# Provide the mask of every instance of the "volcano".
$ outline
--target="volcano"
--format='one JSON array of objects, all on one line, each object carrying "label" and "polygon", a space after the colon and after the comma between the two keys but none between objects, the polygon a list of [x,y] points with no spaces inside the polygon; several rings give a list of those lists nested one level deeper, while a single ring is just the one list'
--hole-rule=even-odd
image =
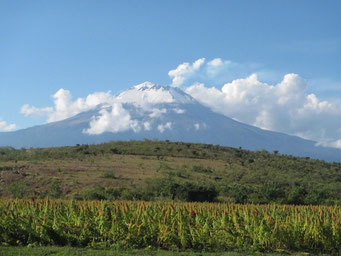
[{"label": "volcano", "polygon": [[69,146],[79,144],[93,144],[106,142],[114,140],[141,140],[145,139],[158,140],[165,140],[214,144],[253,150],[266,150],[270,152],[277,151],[282,154],[288,154],[301,157],[308,157],[330,161],[341,161],[341,150],[337,149],[318,146],[316,142],[277,132],[265,130],[239,122],[221,114],[215,112],[208,107],[201,104],[179,88],[158,85],[148,82],[135,86],[117,95],[112,103],[98,105],[92,109],[78,114],[67,119],[11,132],[0,132],[0,146],[9,146],[17,148],[44,147]]}]

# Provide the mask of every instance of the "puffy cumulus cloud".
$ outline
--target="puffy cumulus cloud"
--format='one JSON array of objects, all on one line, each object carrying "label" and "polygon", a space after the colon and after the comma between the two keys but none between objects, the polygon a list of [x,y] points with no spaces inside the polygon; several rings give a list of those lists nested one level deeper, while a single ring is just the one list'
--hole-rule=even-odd
[{"label": "puffy cumulus cloud", "polygon": [[[150,131],[155,120],[167,113],[167,108],[156,108],[154,105],[165,102],[172,102],[169,98],[171,95],[165,89],[157,87],[153,84],[149,83],[143,83],[132,88],[116,96],[112,95],[111,92],[98,92],[91,94],[84,98],[78,98],[74,100],[70,91],[63,89],[58,90],[53,96],[54,107],[48,107],[40,108],[26,104],[21,107],[21,113],[27,116],[33,115],[44,116],[47,118],[47,122],[52,122],[66,119],[88,110],[95,109],[100,106],[98,114],[94,115],[89,123],[89,128],[82,131],[87,134],[96,135],[106,132],[110,132],[115,133],[130,130],[136,132],[140,132],[141,130]],[[132,119],[128,110],[124,108],[124,104],[132,104],[140,108],[138,114],[147,116],[149,119],[142,122]],[[171,129],[171,123],[165,123],[156,128],[163,133],[166,129]],[[184,113],[183,109],[171,109],[178,113]],[[147,99],[149,104],[142,104]]]},{"label": "puffy cumulus cloud", "polygon": [[34,115],[39,116],[43,116],[48,115],[53,112],[53,108],[52,107],[40,108],[39,108],[26,104],[22,106],[21,109],[20,113],[24,114],[25,116]]},{"label": "puffy cumulus cloud", "polygon": [[208,66],[217,67],[218,67],[224,64],[224,63],[221,58],[216,58],[212,60],[207,63]]},{"label": "puffy cumulus cloud", "polygon": [[[280,83],[272,85],[260,81],[255,73],[246,78],[233,80],[232,82],[224,84],[221,89],[214,87],[208,87],[201,83],[196,83],[186,89],[186,92],[203,104],[208,106],[215,111],[235,119],[239,121],[265,129],[287,133],[318,141],[319,145],[336,147],[341,148],[341,105],[319,99],[316,95],[307,93],[307,82],[296,74],[287,74]],[[217,66],[220,62],[216,61]]]},{"label": "puffy cumulus cloud", "polygon": [[223,60],[220,58],[216,58],[208,62],[204,70],[204,73],[205,71],[207,77],[215,77],[221,74],[227,75],[227,74],[232,72],[232,73],[237,71],[235,69],[239,66],[238,64],[228,60]]},{"label": "puffy cumulus cloud", "polygon": [[171,130],[172,128],[172,123],[170,122],[165,123],[167,124],[162,124],[158,125],[157,129],[158,129],[160,133],[163,133],[166,129]]},{"label": "puffy cumulus cloud", "polygon": [[17,129],[17,128],[16,124],[8,124],[5,120],[4,122],[1,118],[0,121],[0,131],[6,131],[4,132],[12,131],[16,129]]},{"label": "puffy cumulus cloud", "polygon": [[187,86],[196,82],[214,84],[220,84],[240,77],[244,77],[249,75],[256,71],[261,74],[265,77],[273,76],[273,72],[269,70],[264,69],[260,64],[252,63],[242,63],[242,64],[219,58],[215,58],[208,61],[204,58],[200,58],[191,64],[187,62],[182,63],[175,70],[170,70],[168,74],[172,80],[172,86]]},{"label": "puffy cumulus cloud", "polygon": [[[169,97],[173,96],[165,89],[147,82],[136,86],[116,96],[112,95],[111,92],[98,92],[91,94],[84,98],[78,98],[74,100],[70,91],[63,89],[58,90],[53,96],[54,107],[48,107],[40,108],[26,104],[21,107],[21,113],[27,116],[33,115],[44,116],[47,118],[47,122],[52,122],[66,119],[88,110],[95,109],[100,106],[98,114],[93,116],[89,124],[89,128],[82,132],[94,135],[106,132],[111,132],[115,133],[130,130],[137,132],[143,130],[150,131],[155,120],[167,113],[167,108],[156,108],[153,104],[165,103],[171,102],[175,99]],[[132,119],[128,110],[124,108],[124,104],[132,104],[140,108],[138,114],[147,116],[150,119],[142,122]],[[171,123],[165,123],[156,128],[163,133],[166,129],[171,129]],[[175,108],[170,110],[180,114],[186,112],[182,109]],[[195,69],[199,64],[198,62],[194,65]],[[148,104],[142,104],[146,99]]]},{"label": "puffy cumulus cloud", "polygon": [[46,116],[48,117],[48,122],[52,122],[62,120],[73,116],[80,113],[94,108],[100,104],[111,104],[115,102],[115,97],[109,92],[97,92],[89,95],[85,98],[79,98],[74,101],[72,100],[72,96],[70,91],[63,89],[59,89],[53,96],[54,103],[54,107],[39,108],[26,104],[21,107],[21,113],[27,116],[31,115]]},{"label": "puffy cumulus cloud", "polygon": [[137,120],[132,120],[130,115],[128,111],[123,108],[122,104],[118,103],[114,103],[110,108],[112,110],[106,109],[101,109],[98,116],[92,118],[89,125],[90,127],[83,132],[92,135],[97,135],[101,134],[105,132],[110,132],[115,133],[129,130],[133,130],[135,132],[139,132],[141,128]]},{"label": "puffy cumulus cloud", "polygon": [[186,79],[194,74],[195,74],[196,71],[200,69],[200,68],[205,62],[205,58],[201,58],[195,61],[191,64],[187,62],[180,64],[176,69],[172,70],[169,71],[168,74],[172,79],[172,86],[181,86],[185,80]]}]

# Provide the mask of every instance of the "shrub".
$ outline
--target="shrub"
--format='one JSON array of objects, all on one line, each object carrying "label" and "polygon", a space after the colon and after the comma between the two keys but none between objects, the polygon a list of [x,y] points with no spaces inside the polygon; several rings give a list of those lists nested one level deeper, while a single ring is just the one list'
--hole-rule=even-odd
[{"label": "shrub", "polygon": [[193,172],[204,173],[213,173],[212,169],[209,167],[204,167],[201,165],[194,165],[193,167],[192,165],[192,170]]},{"label": "shrub", "polygon": [[55,198],[61,198],[61,197],[63,193],[61,183],[61,181],[57,180],[59,181],[55,181],[50,185],[48,195],[50,196],[48,197]]},{"label": "shrub", "polygon": [[101,176],[101,178],[116,179],[117,179],[113,170],[108,170],[104,172]]},{"label": "shrub", "polygon": [[105,200],[107,199],[105,195],[105,191],[104,187],[100,186],[97,186],[92,188],[84,190],[81,194],[81,198],[87,200]]},{"label": "shrub", "polygon": [[300,186],[294,186],[290,188],[290,189],[287,193],[287,203],[290,204],[294,204],[296,205],[300,204],[304,204],[305,198],[305,197],[307,193],[304,187]]},{"label": "shrub", "polygon": [[235,203],[243,204],[248,202],[248,197],[252,192],[251,188],[247,186],[240,184],[233,184],[225,188],[225,192],[228,197],[232,197],[233,198]]},{"label": "shrub", "polygon": [[262,185],[259,191],[259,199],[260,199],[259,203],[272,203],[274,202],[281,203],[285,197],[285,192],[280,184],[279,184],[275,182],[270,182]]},{"label": "shrub", "polygon": [[26,184],[20,181],[16,181],[18,182],[13,182],[9,187],[9,191],[13,197],[18,198],[23,198],[25,196],[27,188]]}]

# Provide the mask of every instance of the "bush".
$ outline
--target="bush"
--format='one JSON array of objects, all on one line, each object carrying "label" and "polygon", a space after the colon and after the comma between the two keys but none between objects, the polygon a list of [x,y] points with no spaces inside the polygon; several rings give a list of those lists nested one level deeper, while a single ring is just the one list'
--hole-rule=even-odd
[{"label": "bush", "polygon": [[177,200],[191,202],[211,202],[215,201],[218,195],[218,191],[213,185],[197,184],[189,182],[181,183],[177,182],[171,178],[165,179],[160,178],[158,179],[149,180],[147,184],[147,191],[151,191],[150,192],[154,198],[168,198],[172,200]]},{"label": "bush", "polygon": [[207,186],[208,185],[203,185],[186,182],[178,187],[176,191],[176,196],[181,200],[191,202],[215,202],[218,195],[218,192],[214,186],[213,185]]},{"label": "bush", "polygon": [[101,178],[116,179],[117,179],[113,170],[108,170],[104,172],[101,176]]},{"label": "bush", "polygon": [[116,188],[110,187],[106,188],[102,186],[95,186],[95,187],[88,189],[84,190],[80,195],[76,195],[74,199],[94,200],[114,200],[121,199],[125,190],[126,189],[120,188]]},{"label": "bush", "polygon": [[330,197],[329,192],[325,190],[318,189],[310,192],[305,196],[305,204],[314,205],[320,204],[321,202],[325,202],[325,199],[329,197]]},{"label": "bush", "polygon": [[307,193],[304,187],[300,186],[297,185],[290,188],[290,189],[287,193],[287,202],[285,203],[298,205],[300,204],[304,204],[305,202],[305,197]]},{"label": "bush", "polygon": [[266,183],[261,186],[259,192],[259,203],[282,203],[285,197],[285,192],[283,188],[279,183],[273,182],[268,182],[270,183]]},{"label": "bush", "polygon": [[143,193],[137,190],[134,190],[124,189],[122,192],[120,199],[125,200],[134,200],[132,201],[139,200],[146,200]]},{"label": "bush", "polygon": [[48,195],[50,196],[48,197],[55,198],[61,198],[61,197],[63,193],[61,183],[61,181],[57,180],[59,181],[55,181],[50,185]]},{"label": "bush", "polygon": [[105,200],[107,199],[105,195],[105,191],[104,187],[100,186],[96,186],[96,187],[84,190],[81,194],[81,198],[87,200]]},{"label": "bush", "polygon": [[23,198],[25,196],[27,188],[26,184],[20,181],[16,181],[18,182],[13,182],[9,187],[9,191],[13,197],[18,198]]},{"label": "bush", "polygon": [[236,203],[243,204],[248,202],[248,197],[252,192],[251,188],[247,186],[240,184],[233,184],[225,188],[225,192],[228,197],[232,197],[234,199],[234,203]]},{"label": "bush", "polygon": [[212,169],[208,167],[204,167],[201,165],[194,165],[193,167],[192,165],[192,170],[193,172],[204,173],[213,173]]}]

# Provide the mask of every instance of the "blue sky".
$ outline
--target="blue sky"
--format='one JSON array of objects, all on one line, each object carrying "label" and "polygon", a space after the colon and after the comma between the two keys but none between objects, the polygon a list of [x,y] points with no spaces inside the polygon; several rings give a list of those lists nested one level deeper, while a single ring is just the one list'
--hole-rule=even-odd
[{"label": "blue sky", "polygon": [[85,97],[94,92],[111,90],[115,94],[132,86],[148,80],[160,84],[169,85],[173,82],[167,73],[185,61],[191,63],[204,56],[207,61],[218,58],[240,64],[241,68],[217,79],[211,79],[206,87],[215,86],[219,88],[237,78],[244,78],[254,72],[259,72],[258,76],[261,81],[274,84],[281,82],[285,74],[296,73],[308,82],[307,93],[315,93],[321,101],[336,102],[341,101],[341,2],[337,0],[264,1],[216,0],[157,1],[147,0],[116,1],[112,0],[90,1],[63,0],[53,1],[1,0],[0,5],[0,121],[7,125],[16,124],[17,128],[23,128],[47,122],[45,117],[27,117],[19,112],[24,104],[34,105],[38,108],[53,106],[52,95],[61,88],[69,90],[74,98]]}]

